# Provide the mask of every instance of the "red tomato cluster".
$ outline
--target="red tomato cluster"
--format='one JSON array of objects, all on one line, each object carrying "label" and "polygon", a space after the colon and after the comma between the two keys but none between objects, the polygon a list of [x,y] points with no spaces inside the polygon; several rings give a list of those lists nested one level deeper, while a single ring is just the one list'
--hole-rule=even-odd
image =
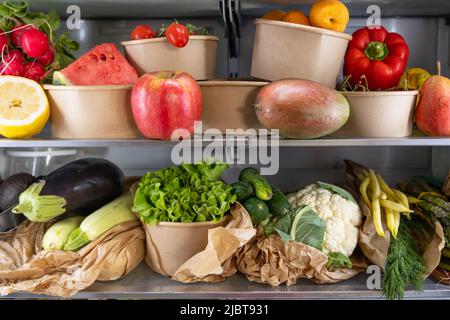
[{"label": "red tomato cluster", "polygon": [[[164,33],[165,37],[167,38],[168,42],[172,44],[173,46],[181,48],[186,46],[189,41],[189,35],[190,37],[189,29],[185,26],[177,22],[172,22],[167,28]],[[156,33],[150,26],[146,25],[138,25],[131,33],[131,40],[150,39],[156,37]]]},{"label": "red tomato cluster", "polygon": [[0,29],[0,46],[1,52],[0,71],[0,75],[5,75],[22,76],[34,80],[38,82],[42,81],[46,73],[45,67],[53,63],[55,56],[54,50],[50,44],[47,34],[31,25],[18,24],[11,29],[9,33]]}]

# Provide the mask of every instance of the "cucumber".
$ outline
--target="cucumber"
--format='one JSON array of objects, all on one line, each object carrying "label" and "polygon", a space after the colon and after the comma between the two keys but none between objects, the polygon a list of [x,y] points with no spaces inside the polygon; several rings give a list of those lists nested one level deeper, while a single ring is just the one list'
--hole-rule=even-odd
[{"label": "cucumber", "polygon": [[243,205],[250,215],[253,223],[257,225],[266,220],[270,218],[270,212],[268,207],[266,203],[258,198],[254,196],[245,201]]},{"label": "cucumber", "polygon": [[236,196],[238,201],[244,201],[249,198],[253,195],[253,189],[251,185],[247,182],[241,181],[235,182],[237,183],[232,184],[233,191]]},{"label": "cucumber", "polygon": [[242,170],[240,174],[239,179],[241,181],[247,182],[251,184],[255,192],[256,196],[260,199],[264,201],[270,200],[272,197],[272,189],[269,183],[265,179],[265,178],[260,175],[258,170],[254,168],[247,168]]},{"label": "cucumber", "polygon": [[285,215],[291,208],[291,206],[286,195],[274,185],[271,185],[272,191],[272,198],[266,202],[272,214],[277,217],[281,217]]}]

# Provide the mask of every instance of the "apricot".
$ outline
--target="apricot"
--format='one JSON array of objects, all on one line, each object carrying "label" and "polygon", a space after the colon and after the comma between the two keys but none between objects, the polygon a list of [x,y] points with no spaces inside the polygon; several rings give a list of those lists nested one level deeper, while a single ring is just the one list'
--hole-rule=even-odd
[{"label": "apricot", "polygon": [[347,8],[341,1],[337,0],[318,0],[312,7],[310,13],[310,21],[313,26],[330,30],[338,32],[344,32],[346,28],[350,18],[349,12]]},{"label": "apricot", "polygon": [[262,19],[271,20],[281,21],[281,20],[286,14],[286,12],[278,9],[274,9],[266,13],[262,18]]},{"label": "apricot", "polygon": [[281,21],[299,24],[304,25],[310,25],[310,22],[307,16],[302,12],[298,10],[291,10],[283,17]]}]

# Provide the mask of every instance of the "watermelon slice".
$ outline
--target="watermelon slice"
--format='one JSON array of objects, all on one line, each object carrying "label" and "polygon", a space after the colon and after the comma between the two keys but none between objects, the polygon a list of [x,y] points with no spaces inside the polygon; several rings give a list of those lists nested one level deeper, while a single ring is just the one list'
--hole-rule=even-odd
[{"label": "watermelon slice", "polygon": [[113,43],[107,43],[95,47],[65,68],[59,71],[54,72],[53,77],[53,84],[60,85],[132,85],[139,79],[136,71],[119,51]]}]

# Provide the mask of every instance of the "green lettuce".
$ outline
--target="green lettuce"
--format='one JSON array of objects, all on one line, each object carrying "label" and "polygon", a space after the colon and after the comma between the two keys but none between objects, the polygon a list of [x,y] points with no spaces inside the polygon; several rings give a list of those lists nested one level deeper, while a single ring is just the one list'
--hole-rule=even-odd
[{"label": "green lettuce", "polygon": [[219,180],[226,168],[227,164],[215,163],[201,163],[199,164],[184,164],[178,167],[171,167],[148,173],[141,180],[134,198],[133,211],[139,214],[141,220],[147,224],[153,225],[159,222],[201,222],[210,221],[217,222],[221,220],[236,200],[236,196],[232,193],[232,187]]}]

